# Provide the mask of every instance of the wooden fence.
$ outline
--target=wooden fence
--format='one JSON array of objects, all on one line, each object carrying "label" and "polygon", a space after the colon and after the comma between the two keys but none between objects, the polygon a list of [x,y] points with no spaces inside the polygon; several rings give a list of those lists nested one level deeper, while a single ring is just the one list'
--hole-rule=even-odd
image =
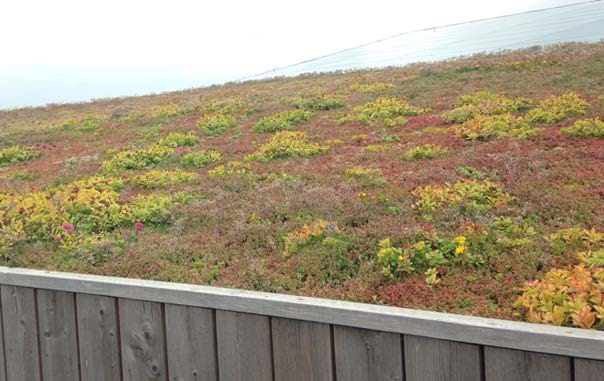
[{"label": "wooden fence", "polygon": [[408,380],[461,380],[603,381],[604,374],[604,332],[574,329],[363,304],[211,287],[0,267],[0,291],[1,297],[0,380],[16,381],[127,380],[145,381],[224,380]]}]

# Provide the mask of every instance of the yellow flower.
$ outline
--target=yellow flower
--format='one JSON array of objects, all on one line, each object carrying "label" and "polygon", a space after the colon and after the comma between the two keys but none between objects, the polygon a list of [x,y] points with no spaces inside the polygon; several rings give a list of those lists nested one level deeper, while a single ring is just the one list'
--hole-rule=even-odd
[{"label": "yellow flower", "polygon": [[417,250],[421,250],[425,247],[425,243],[424,241],[420,241],[418,242],[414,245]]},{"label": "yellow flower", "polygon": [[455,254],[458,255],[463,254],[465,251],[466,253],[467,247],[465,246],[457,246],[455,250]]},{"label": "yellow flower", "polygon": [[466,242],[466,237],[464,236],[459,236],[455,237],[455,240],[459,246],[464,246]]},{"label": "yellow flower", "polygon": [[405,258],[401,255],[398,257],[399,261],[403,261],[404,259]]}]

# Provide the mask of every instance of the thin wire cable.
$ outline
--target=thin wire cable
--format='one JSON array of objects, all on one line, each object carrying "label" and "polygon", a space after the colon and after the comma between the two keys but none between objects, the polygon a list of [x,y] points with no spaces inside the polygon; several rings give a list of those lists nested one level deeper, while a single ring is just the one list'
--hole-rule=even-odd
[{"label": "thin wire cable", "polygon": [[[265,77],[270,74],[275,73],[306,64],[336,56],[356,50],[389,41],[403,36],[422,32],[433,31],[435,32],[443,29],[472,24],[488,21],[502,19],[518,16],[543,12],[567,8],[596,3],[600,3],[604,0],[591,0],[586,1],[527,11],[468,21],[448,24],[425,28],[407,31],[369,42],[345,49],[295,63],[275,68],[240,79],[237,81],[244,81],[253,79],[259,77]],[[428,55],[432,56],[435,51],[431,49],[423,49],[414,53],[425,51]],[[493,47],[504,48],[517,45],[518,43],[507,45]],[[576,27],[572,27],[564,30],[571,30]]]}]

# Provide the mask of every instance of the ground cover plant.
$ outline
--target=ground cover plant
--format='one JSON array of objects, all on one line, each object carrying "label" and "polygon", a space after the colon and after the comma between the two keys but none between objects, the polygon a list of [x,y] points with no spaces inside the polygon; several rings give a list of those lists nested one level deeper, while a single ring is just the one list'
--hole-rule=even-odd
[{"label": "ground cover plant", "polygon": [[184,282],[322,297],[595,329],[604,329],[604,133],[604,43],[567,45],[469,57],[437,63],[236,83],[151,96],[103,100],[97,102],[0,111],[0,263],[6,265]]}]

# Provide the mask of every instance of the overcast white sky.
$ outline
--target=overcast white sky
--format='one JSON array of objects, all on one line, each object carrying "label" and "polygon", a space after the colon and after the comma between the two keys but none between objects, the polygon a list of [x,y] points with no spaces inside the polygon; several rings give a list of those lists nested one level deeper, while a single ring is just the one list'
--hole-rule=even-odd
[{"label": "overcast white sky", "polygon": [[[94,76],[99,68],[129,73],[163,67],[181,67],[180,76],[185,67],[205,78],[234,79],[346,48],[405,31],[578,2],[578,0],[517,0],[495,1],[476,0],[366,1],[318,0],[292,1],[260,0],[256,1],[234,0],[206,1],[168,0],[163,1],[91,0],[5,0],[0,3],[0,79],[15,81],[19,77],[31,82],[45,76],[69,77],[71,70],[82,76],[82,68],[96,68],[88,74]],[[53,67],[53,70],[39,70],[40,66]],[[28,70],[31,65],[39,66],[37,70]]]}]

